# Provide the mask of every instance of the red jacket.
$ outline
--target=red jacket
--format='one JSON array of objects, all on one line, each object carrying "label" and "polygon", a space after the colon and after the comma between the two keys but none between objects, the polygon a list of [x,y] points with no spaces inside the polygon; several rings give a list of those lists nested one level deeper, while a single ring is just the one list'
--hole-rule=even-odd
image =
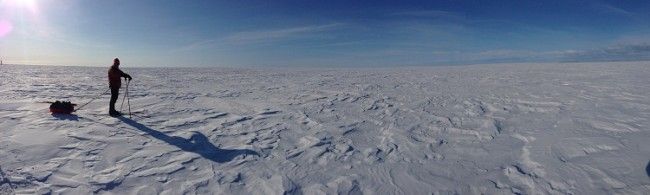
[{"label": "red jacket", "polygon": [[121,86],[121,77],[130,78],[132,77],[122,71],[116,66],[111,66],[108,72],[109,88],[120,88]]}]

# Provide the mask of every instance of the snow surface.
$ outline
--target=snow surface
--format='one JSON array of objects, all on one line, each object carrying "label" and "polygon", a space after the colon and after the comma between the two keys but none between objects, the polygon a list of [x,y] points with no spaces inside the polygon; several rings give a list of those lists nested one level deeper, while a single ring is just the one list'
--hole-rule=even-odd
[{"label": "snow surface", "polygon": [[483,194],[650,194],[650,62],[626,62],[622,63],[511,64],[462,66],[366,69],[277,69],[169,68],[136,69],[122,66],[134,79],[130,85],[131,109],[136,115],[132,119],[107,117],[108,93],[72,115],[49,115],[47,104],[40,101],[68,100],[81,105],[107,89],[106,68],[26,66],[0,66],[0,194],[10,193],[29,194],[64,193],[81,194],[109,192],[115,194],[279,194],[286,193],[325,194]]}]

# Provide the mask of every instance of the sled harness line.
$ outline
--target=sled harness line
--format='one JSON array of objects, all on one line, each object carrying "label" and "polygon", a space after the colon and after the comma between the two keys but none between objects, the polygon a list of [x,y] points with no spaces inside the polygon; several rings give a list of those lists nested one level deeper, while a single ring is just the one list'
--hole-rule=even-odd
[{"label": "sled harness line", "polygon": [[107,89],[107,90],[95,97],[86,103],[76,108],[74,111],[75,112],[83,107],[87,105],[93,101],[99,98],[110,90],[111,89]]}]

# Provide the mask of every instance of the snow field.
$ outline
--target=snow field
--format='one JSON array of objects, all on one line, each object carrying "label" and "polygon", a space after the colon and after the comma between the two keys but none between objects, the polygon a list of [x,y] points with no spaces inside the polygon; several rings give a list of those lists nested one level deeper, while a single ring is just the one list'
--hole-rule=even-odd
[{"label": "snow field", "polygon": [[650,67],[646,61],[621,63],[505,64],[463,66],[361,69],[271,69],[175,68],[121,69],[135,77],[129,87],[133,119],[107,117],[108,93],[71,116],[50,115],[42,101],[70,100],[81,105],[106,90],[106,68],[22,66],[1,66],[0,71],[0,193],[8,192],[32,194],[62,193],[165,194],[272,194],[293,193],[316,194],[452,194],[648,194],[650,190],[650,172],[647,168],[650,160]]}]

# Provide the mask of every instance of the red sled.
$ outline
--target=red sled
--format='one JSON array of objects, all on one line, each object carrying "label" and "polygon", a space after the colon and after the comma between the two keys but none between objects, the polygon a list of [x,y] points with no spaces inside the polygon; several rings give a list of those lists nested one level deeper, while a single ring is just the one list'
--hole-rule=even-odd
[{"label": "red sled", "polygon": [[77,105],[66,101],[56,101],[51,104],[49,109],[52,114],[71,114],[73,111],[74,113],[74,106],[76,106]]},{"label": "red sled", "polygon": [[75,110],[71,109],[62,109],[50,108],[50,112],[54,114],[70,114]]}]

